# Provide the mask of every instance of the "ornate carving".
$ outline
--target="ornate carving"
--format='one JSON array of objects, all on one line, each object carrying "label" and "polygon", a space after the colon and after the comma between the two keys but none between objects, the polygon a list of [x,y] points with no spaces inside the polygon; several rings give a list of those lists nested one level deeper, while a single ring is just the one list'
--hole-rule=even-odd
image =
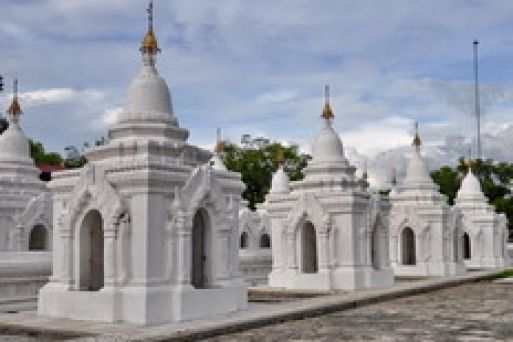
[{"label": "ornate carving", "polygon": [[81,180],[72,192],[73,194],[68,203],[68,208],[61,214],[65,217],[58,218],[65,224],[60,227],[64,230],[66,225],[71,229],[75,226],[77,221],[87,208],[95,209],[100,212],[105,221],[105,229],[117,230],[120,220],[126,215],[128,215],[128,211],[122,203],[121,199],[117,192],[107,179],[103,168],[93,164],[88,164],[84,169],[81,176]]},{"label": "ornate carving", "polygon": [[329,234],[332,225],[331,222],[331,218],[329,214],[327,213],[326,212],[323,216],[321,225],[319,231],[320,234]]}]

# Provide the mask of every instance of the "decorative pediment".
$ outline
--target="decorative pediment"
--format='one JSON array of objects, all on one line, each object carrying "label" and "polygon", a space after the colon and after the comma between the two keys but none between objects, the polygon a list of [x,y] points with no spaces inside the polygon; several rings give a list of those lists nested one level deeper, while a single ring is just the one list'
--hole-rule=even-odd
[{"label": "decorative pediment", "polygon": [[[294,232],[306,221],[311,221],[317,229],[323,229],[323,223],[329,220],[329,214],[327,214],[316,197],[312,195],[305,194],[300,197],[299,201],[294,208],[289,214],[286,220],[288,224],[288,229]],[[325,215],[328,215],[328,219],[325,219]]]},{"label": "decorative pediment", "polygon": [[210,207],[215,214],[215,218],[220,226],[230,227],[232,222],[238,220],[238,199],[234,198],[234,194],[228,194],[224,193],[221,185],[215,173],[210,165],[201,165],[192,171],[184,186],[175,189],[174,198],[169,213],[170,230],[176,225],[175,218],[179,216],[188,216],[190,223],[186,226],[192,226],[192,218],[198,209],[202,207]]},{"label": "decorative pediment", "polygon": [[52,197],[49,192],[45,192],[37,196],[36,196],[29,201],[24,211],[20,214],[15,216],[14,219],[16,226],[20,226],[25,227],[29,229],[37,224],[43,224],[46,228],[51,229],[52,215]]},{"label": "decorative pediment", "polygon": [[212,169],[209,165],[203,165],[194,169],[186,183],[175,196],[179,195],[179,200],[182,209],[189,213],[194,213],[199,208],[201,203],[207,203],[213,206],[217,210],[223,210],[227,205],[225,197],[220,186],[217,181]]},{"label": "decorative pediment", "polygon": [[112,185],[107,179],[104,169],[97,165],[91,164],[87,164],[84,168],[68,202],[67,207],[63,214],[68,219],[61,222],[68,222],[70,228],[74,227],[77,221],[84,214],[85,209],[93,209],[98,210],[104,219],[106,229],[116,226],[120,219],[125,216],[127,212],[118,193]]},{"label": "decorative pediment", "polygon": [[412,207],[407,209],[393,214],[390,220],[390,229],[392,237],[397,237],[399,233],[406,227],[409,227],[414,230],[415,233],[421,236],[426,233],[429,228],[429,224],[420,218],[415,212]]}]

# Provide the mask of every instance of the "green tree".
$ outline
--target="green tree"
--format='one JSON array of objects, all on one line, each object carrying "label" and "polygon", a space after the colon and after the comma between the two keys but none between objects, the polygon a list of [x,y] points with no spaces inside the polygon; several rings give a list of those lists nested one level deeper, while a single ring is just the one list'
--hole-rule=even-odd
[{"label": "green tree", "polygon": [[441,193],[447,196],[449,204],[454,204],[454,200],[456,196],[458,190],[460,186],[460,176],[458,171],[448,166],[444,166],[438,170],[432,172],[431,175],[435,183],[439,185]]},{"label": "green tree", "polygon": [[59,165],[63,164],[63,160],[60,154],[55,152],[51,152],[47,153],[42,143],[37,141],[29,140],[30,154],[32,158],[36,164]]},{"label": "green tree", "polygon": [[267,139],[259,138],[252,139],[249,135],[244,135],[241,140],[241,145],[230,143],[226,143],[224,147],[223,160],[226,166],[229,170],[241,173],[242,179],[246,186],[243,196],[249,203],[250,208],[255,209],[257,203],[263,203],[265,196],[269,191],[272,177],[272,175],[278,169],[278,156],[281,152],[285,160],[284,168],[292,182],[304,178],[303,170],[306,166],[310,156],[300,153],[297,146],[285,146],[277,142],[271,142]]}]

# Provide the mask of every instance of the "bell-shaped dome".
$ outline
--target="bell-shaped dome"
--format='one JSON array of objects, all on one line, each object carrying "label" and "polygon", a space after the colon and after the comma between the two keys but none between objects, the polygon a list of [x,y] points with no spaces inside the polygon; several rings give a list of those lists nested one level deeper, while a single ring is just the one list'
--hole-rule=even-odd
[{"label": "bell-shaped dome", "polygon": [[127,101],[124,110],[120,116],[118,122],[135,120],[154,121],[171,121],[176,124],[172,111],[172,106],[170,92],[165,80],[158,74],[154,66],[148,65],[144,65],[141,71],[131,83],[128,90]]},{"label": "bell-shaped dome", "polygon": [[415,133],[414,138],[412,144],[414,151],[407,168],[407,173],[405,181],[403,186],[410,187],[424,187],[437,188],[433,181],[430,175],[427,163],[421,155],[420,151],[422,142],[420,138],[418,129],[419,129],[418,123],[416,121],[415,126]]},{"label": "bell-shaped dome", "polygon": [[282,165],[281,165],[273,176],[271,186],[270,193],[275,194],[286,194],[290,192],[289,180],[288,176],[284,170]]},{"label": "bell-shaped dome", "polygon": [[143,65],[140,72],[131,83],[128,90],[127,99],[124,109],[117,120],[120,125],[131,121],[158,122],[170,123],[177,126],[176,119],[173,114],[172,103],[169,89],[165,81],[159,74],[155,66],[157,54],[161,51],[158,45],[156,36],[153,27],[153,3],[150,3],[148,10],[148,30],[142,42],[140,50],[142,54],[143,61]]},{"label": "bell-shaped dome", "polygon": [[430,183],[432,183],[432,180],[430,176],[429,171],[427,164],[420,154],[419,150],[415,150],[409,163],[407,169],[407,173],[405,181],[405,184]]},{"label": "bell-shaped dome", "polygon": [[461,186],[457,194],[457,200],[473,199],[477,200],[485,198],[483,192],[482,192],[480,183],[476,176],[473,173],[471,168],[468,172],[464,178],[462,182]]},{"label": "bell-shaped dome", "polygon": [[346,160],[344,156],[344,152],[342,142],[338,134],[334,130],[328,122],[319,135],[315,139],[312,146],[312,155],[314,163],[323,162],[343,162]]},{"label": "bell-shaped dome", "polygon": [[17,122],[11,122],[8,128],[4,133],[0,135],[0,156],[16,157],[16,159],[26,159],[30,158],[30,148],[28,140],[21,129]]},{"label": "bell-shaped dome", "polygon": [[330,103],[329,86],[325,85],[325,104],[321,116],[324,120],[324,127],[320,134],[316,137],[312,146],[312,151],[313,163],[345,162],[344,152],[342,142],[338,134],[333,130],[332,123],[334,116]]}]

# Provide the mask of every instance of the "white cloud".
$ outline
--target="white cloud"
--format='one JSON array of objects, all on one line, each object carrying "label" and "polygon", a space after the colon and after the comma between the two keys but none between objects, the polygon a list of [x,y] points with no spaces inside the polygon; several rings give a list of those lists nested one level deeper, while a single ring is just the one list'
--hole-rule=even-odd
[{"label": "white cloud", "polygon": [[367,123],[358,129],[342,132],[341,135],[346,146],[351,147],[366,155],[371,157],[382,151],[405,145],[409,143],[412,139],[409,133],[413,124],[412,120],[400,117],[389,117],[382,120]]},{"label": "white cloud", "polygon": [[117,120],[123,109],[122,107],[116,107],[114,108],[110,108],[106,109],[100,117],[96,118],[91,121],[91,127],[95,130],[102,131],[106,131],[110,125],[114,124]]},{"label": "white cloud", "polygon": [[270,104],[290,101],[298,97],[298,96],[297,92],[288,90],[283,90],[281,91],[269,92],[259,95],[255,101],[266,104]]},{"label": "white cloud", "polygon": [[[424,142],[428,145],[444,145],[447,135],[462,134],[468,139],[473,132],[471,79],[471,40],[476,37],[482,38],[483,112],[483,132],[497,135],[511,120],[513,99],[510,81],[513,74],[506,66],[513,51],[509,23],[513,21],[513,4],[506,2],[470,2],[457,0],[418,2],[399,0],[393,2],[324,0],[321,7],[316,0],[266,0],[246,2],[239,0],[188,0],[164,1],[156,1],[156,30],[163,52],[159,57],[159,71],[170,83],[176,113],[181,124],[191,130],[192,141],[204,144],[215,139],[214,127],[222,127],[233,141],[238,141],[243,132],[265,136],[282,141],[299,141],[303,147],[318,131],[324,84],[331,83],[337,129],[343,138],[346,148],[355,147],[362,155],[373,156],[384,150],[409,143],[412,122],[419,119]],[[137,49],[145,29],[145,3],[134,0],[45,0],[24,2],[9,0],[3,2],[0,23],[0,48],[3,52],[1,73],[20,78],[24,89],[37,89],[24,99],[28,114],[24,122],[28,133],[56,149],[104,135],[106,127],[123,101],[125,89],[141,63]]]}]

